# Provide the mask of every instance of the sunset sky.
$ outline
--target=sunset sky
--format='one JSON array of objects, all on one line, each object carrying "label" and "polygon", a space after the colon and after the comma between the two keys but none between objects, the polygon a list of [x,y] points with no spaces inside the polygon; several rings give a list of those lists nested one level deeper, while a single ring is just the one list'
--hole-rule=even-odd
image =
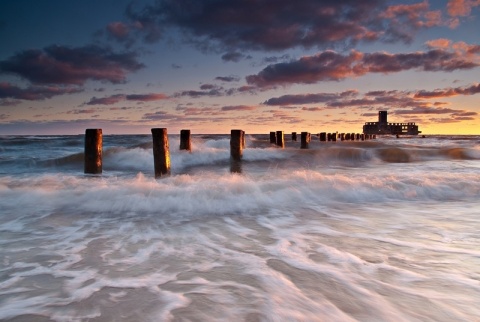
[{"label": "sunset sky", "polygon": [[0,0],[0,134],[81,134],[88,128],[102,128],[104,134],[150,133],[151,127],[166,127],[171,134],[186,128],[195,133],[228,133],[235,127],[250,133],[267,133],[275,130],[321,132],[361,132],[364,122],[377,121],[378,110],[388,110],[390,122],[416,122],[424,134],[480,134],[480,0],[391,1],[377,0],[109,0],[67,1],[63,0]]}]

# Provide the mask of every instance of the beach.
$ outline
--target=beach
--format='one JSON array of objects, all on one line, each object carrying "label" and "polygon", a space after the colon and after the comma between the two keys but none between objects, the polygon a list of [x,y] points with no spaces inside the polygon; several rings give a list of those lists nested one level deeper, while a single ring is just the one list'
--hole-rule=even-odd
[{"label": "beach", "polygon": [[379,137],[369,141],[321,142],[314,135],[308,149],[300,149],[300,142],[292,142],[287,135],[285,149],[270,145],[268,136],[248,134],[240,171],[231,173],[229,135],[192,135],[192,152],[179,151],[179,135],[170,135],[171,176],[154,179],[151,135],[103,135],[103,172],[100,176],[83,174],[83,136],[0,136],[0,321],[454,321],[474,321],[480,319],[480,136]]}]

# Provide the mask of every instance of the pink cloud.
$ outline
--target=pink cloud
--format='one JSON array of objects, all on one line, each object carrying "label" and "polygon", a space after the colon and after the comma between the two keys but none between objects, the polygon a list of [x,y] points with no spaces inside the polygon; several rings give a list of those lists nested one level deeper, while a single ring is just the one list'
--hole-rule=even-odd
[{"label": "pink cloud", "polygon": [[449,0],[447,4],[447,11],[449,15],[453,17],[466,16],[470,15],[472,8],[477,7],[475,6],[480,6],[480,1],[478,0]]},{"label": "pink cloud", "polygon": [[472,69],[480,65],[479,57],[475,54],[476,48],[472,47],[473,55],[465,55],[461,52],[450,50],[434,49],[424,52],[419,52],[392,54],[384,52],[364,53],[353,51],[346,55],[328,50],[312,56],[305,56],[295,61],[273,64],[266,67],[256,75],[250,75],[246,77],[247,83],[261,88],[281,85],[302,84],[311,84],[323,81],[337,81],[347,78],[357,77],[370,73],[391,73],[412,70],[450,72],[456,70]]},{"label": "pink cloud", "polygon": [[436,98],[449,97],[461,95],[474,95],[480,93],[480,84],[477,83],[467,87],[460,87],[454,88],[440,89],[433,91],[428,91],[422,90],[415,93],[414,98],[419,99],[427,99]]}]

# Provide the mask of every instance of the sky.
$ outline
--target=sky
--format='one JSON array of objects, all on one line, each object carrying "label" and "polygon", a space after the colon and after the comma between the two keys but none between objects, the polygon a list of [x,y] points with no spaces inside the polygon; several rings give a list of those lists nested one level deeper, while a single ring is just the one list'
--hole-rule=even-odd
[{"label": "sky", "polygon": [[480,134],[480,43],[480,0],[391,1],[377,0],[91,0],[74,1],[54,0],[0,0],[0,135],[81,134],[88,128],[102,128],[104,134],[149,134],[151,128],[167,128],[171,135],[188,128],[194,133],[229,133],[231,129],[240,129],[253,134],[281,130],[288,132],[361,132],[364,122],[378,121],[378,111],[387,110],[389,122],[416,122],[423,134]]}]

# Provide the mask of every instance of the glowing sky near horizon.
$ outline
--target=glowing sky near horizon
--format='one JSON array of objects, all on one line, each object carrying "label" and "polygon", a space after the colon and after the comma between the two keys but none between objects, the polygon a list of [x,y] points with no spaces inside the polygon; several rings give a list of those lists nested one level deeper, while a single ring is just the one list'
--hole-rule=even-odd
[{"label": "glowing sky near horizon", "polygon": [[75,1],[41,0],[0,1],[0,134],[80,134],[87,128],[102,128],[105,134],[149,133],[151,127],[167,127],[172,134],[185,127],[195,133],[229,133],[230,129],[239,128],[249,133],[266,133],[272,130],[322,132],[360,132],[365,121],[377,121],[378,110],[388,110],[390,122],[416,122],[424,134],[480,134],[480,86],[479,82],[480,50],[478,35],[480,28],[480,0],[417,1],[353,0],[139,0]]}]

